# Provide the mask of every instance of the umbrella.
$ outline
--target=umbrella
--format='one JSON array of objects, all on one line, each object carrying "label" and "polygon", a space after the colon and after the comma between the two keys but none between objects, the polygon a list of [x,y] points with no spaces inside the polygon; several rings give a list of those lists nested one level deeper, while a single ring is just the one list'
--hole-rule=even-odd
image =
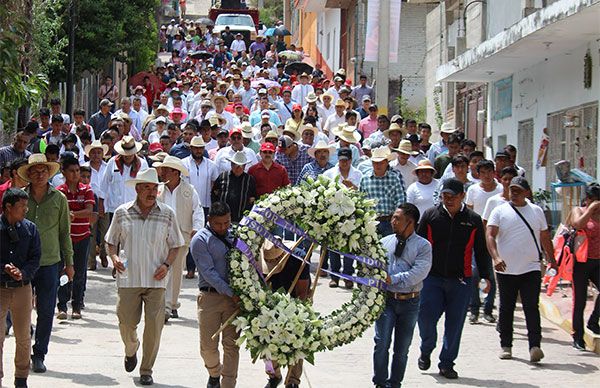
[{"label": "umbrella", "polygon": [[277,82],[272,80],[261,78],[260,78],[253,80],[251,83],[251,87],[254,88],[258,88],[259,84],[263,84],[266,88],[277,87],[281,88],[281,85]]},{"label": "umbrella", "polygon": [[265,31],[264,36],[267,37],[274,36],[277,29],[273,27],[269,28]]},{"label": "umbrella", "polygon": [[206,51],[195,51],[191,53],[188,56],[194,59],[203,59],[201,60],[212,58],[213,56],[212,54]]},{"label": "umbrella", "polygon": [[279,53],[278,54],[279,57],[284,57],[291,61],[301,61],[303,57],[303,55],[297,52],[289,50],[286,50]]},{"label": "umbrella", "polygon": [[131,87],[134,87],[140,85],[144,86],[144,78],[149,77],[151,83],[156,90],[160,89],[161,84],[161,80],[155,74],[145,71],[137,73],[129,78],[128,82]]},{"label": "umbrella", "polygon": [[294,62],[290,63],[285,67],[284,72],[289,75],[291,75],[295,72],[297,73],[295,74],[300,74],[304,73],[311,74],[313,70],[313,67],[306,63],[297,61],[299,62]]},{"label": "umbrella", "polygon": [[205,17],[204,17],[197,20],[196,19],[196,23],[197,23],[208,26],[214,26],[214,21],[209,18]]},{"label": "umbrella", "polygon": [[290,31],[282,25],[282,26],[277,27],[274,32],[273,35],[278,36],[290,36],[292,35]]}]

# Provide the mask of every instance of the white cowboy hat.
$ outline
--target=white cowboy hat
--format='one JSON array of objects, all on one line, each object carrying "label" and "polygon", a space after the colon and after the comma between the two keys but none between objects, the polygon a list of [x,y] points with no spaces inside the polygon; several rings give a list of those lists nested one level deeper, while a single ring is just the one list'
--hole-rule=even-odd
[{"label": "white cowboy hat", "polygon": [[36,153],[29,156],[28,160],[28,164],[19,167],[17,171],[18,176],[25,181],[30,182],[28,174],[28,170],[33,166],[42,164],[48,167],[49,173],[49,177],[53,177],[60,169],[60,164],[56,162],[48,162],[46,156],[40,153]]},{"label": "white cowboy hat", "polygon": [[446,133],[451,134],[457,131],[457,130],[452,123],[448,122],[444,123],[443,123],[440,130],[441,133]]},{"label": "white cowboy hat", "polygon": [[318,99],[317,95],[313,92],[310,92],[305,98],[306,102],[311,103],[316,102]]},{"label": "white cowboy hat", "polygon": [[163,183],[159,181],[158,176],[157,170],[154,168],[149,168],[143,171],[142,171],[137,174],[136,178],[126,181],[125,184],[129,186],[134,186],[138,184],[148,183],[155,184],[159,184]]},{"label": "white cowboy hat", "polygon": [[436,173],[436,169],[432,166],[430,161],[428,159],[424,159],[419,161],[417,166],[412,172],[415,176],[419,170],[431,170],[434,174]]},{"label": "white cowboy hat", "polygon": [[89,152],[93,149],[98,148],[103,150],[103,156],[107,154],[109,149],[108,145],[102,144],[100,140],[94,140],[91,144],[87,145],[84,147],[84,151],[85,155],[89,157]]},{"label": "white cowboy hat", "polygon": [[332,130],[333,134],[343,140],[349,143],[356,143],[360,141],[360,134],[356,131],[356,127],[352,126],[348,126],[345,124],[341,124]]},{"label": "white cowboy hat", "polygon": [[334,96],[328,91],[325,92],[325,93],[320,96],[321,103],[322,101],[323,103],[323,99],[326,97],[328,97],[333,101]]},{"label": "white cowboy hat", "polygon": [[213,104],[218,100],[222,100],[224,104],[227,104],[229,102],[225,96],[223,95],[217,94],[219,95],[214,95],[211,100],[211,101]]},{"label": "white cowboy hat", "polygon": [[179,171],[184,176],[189,176],[189,172],[187,168],[183,165],[180,159],[174,156],[169,155],[164,158],[163,162],[155,162],[153,165],[154,168],[168,167]]},{"label": "white cowboy hat", "polygon": [[294,141],[298,141],[301,137],[301,134],[295,129],[288,125],[286,125],[283,130],[282,133],[283,134],[288,133],[286,134],[291,134],[291,136]]},{"label": "white cowboy hat", "polygon": [[345,109],[346,105],[343,99],[341,99],[337,99],[335,103],[336,108],[337,106],[344,107]]},{"label": "white cowboy hat", "polygon": [[248,162],[247,158],[244,152],[242,151],[236,151],[232,157],[225,158],[227,159],[225,160],[231,161],[230,162],[240,166],[245,166]]},{"label": "white cowboy hat", "polygon": [[298,133],[302,134],[306,131],[309,130],[313,132],[315,137],[318,135],[318,128],[317,128],[311,124],[307,124],[300,126]]},{"label": "white cowboy hat", "polygon": [[114,147],[115,151],[121,155],[127,156],[130,155],[134,155],[138,153],[142,148],[142,144],[138,142],[131,136],[125,135],[121,140],[116,143]]},{"label": "white cowboy hat", "polygon": [[401,127],[396,123],[392,123],[387,130],[383,131],[383,135],[387,138],[389,138],[389,134],[394,131],[398,131],[401,133],[401,137],[404,133]]},{"label": "white cowboy hat", "polygon": [[395,157],[387,146],[383,146],[383,147],[376,148],[372,150],[372,154],[371,158],[372,162],[380,162],[384,160],[392,161]]},{"label": "white cowboy hat", "polygon": [[242,137],[244,138],[251,139],[255,136],[254,135],[253,129],[249,122],[243,122],[241,125],[242,133]]},{"label": "white cowboy hat", "polygon": [[330,156],[332,154],[331,153],[335,151],[335,146],[327,144],[324,140],[320,140],[316,145],[308,149],[307,152],[311,157],[316,159],[315,153],[319,150],[325,150],[329,151]]},{"label": "white cowboy hat", "polygon": [[[284,257],[286,252],[272,243],[272,242],[266,238],[260,251],[260,260],[263,274],[269,274],[280,262]],[[295,244],[293,241],[283,241],[283,244],[291,250]],[[276,274],[281,272],[285,266],[285,264],[276,269],[272,274]]]},{"label": "white cowboy hat", "polygon": [[203,139],[202,136],[195,136],[191,139],[190,143],[190,147],[205,147],[206,145],[206,144]]},{"label": "white cowboy hat", "polygon": [[401,153],[413,156],[415,156],[419,154],[418,152],[412,150],[412,144],[409,140],[403,139],[399,144],[398,148],[393,148],[393,150]]},{"label": "white cowboy hat", "polygon": [[152,160],[156,162],[162,162],[165,158],[165,157],[169,155],[168,153],[161,151],[154,155],[150,155],[149,158]]}]

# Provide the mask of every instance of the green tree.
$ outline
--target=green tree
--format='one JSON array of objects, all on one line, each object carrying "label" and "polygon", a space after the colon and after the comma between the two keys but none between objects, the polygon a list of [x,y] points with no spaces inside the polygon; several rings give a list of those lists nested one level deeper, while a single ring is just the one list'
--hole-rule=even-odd
[{"label": "green tree", "polygon": [[66,51],[68,43],[68,39],[65,28],[66,14],[68,14],[68,0],[32,0],[32,21],[31,25],[32,33],[32,58],[31,65],[33,70],[47,75],[51,83],[55,84],[60,81],[64,80],[66,76]]},{"label": "green tree", "polygon": [[398,110],[400,114],[405,120],[410,119],[414,119],[419,123],[426,122],[426,109],[424,105],[419,107],[418,109],[414,109],[408,106],[408,101],[401,97],[397,97],[395,100]]}]

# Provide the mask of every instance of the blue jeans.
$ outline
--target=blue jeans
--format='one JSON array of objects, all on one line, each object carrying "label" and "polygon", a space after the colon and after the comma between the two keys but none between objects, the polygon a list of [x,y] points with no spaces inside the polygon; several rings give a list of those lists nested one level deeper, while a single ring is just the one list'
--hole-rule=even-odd
[{"label": "blue jeans", "polygon": [[445,314],[443,346],[439,357],[440,361],[438,365],[440,369],[447,369],[454,366],[454,361],[458,355],[459,347],[466,314],[471,294],[472,278],[466,278],[462,280],[454,278],[445,278],[433,275],[429,275],[424,281],[421,297],[420,309],[418,321],[421,343],[420,350],[423,355],[429,356],[436,346],[437,338],[437,324],[442,314]]},{"label": "blue jeans", "polygon": [[[339,273],[342,265],[342,260],[339,254],[334,252],[328,251],[329,260],[331,265],[331,271]],[[343,261],[343,274],[347,275],[351,275],[354,273],[353,260],[344,256]],[[331,275],[332,280],[339,280],[339,277]],[[326,267],[323,268],[327,269]]]},{"label": "blue jeans", "polygon": [[378,234],[382,237],[384,237],[393,233],[393,230],[390,221],[380,221],[378,225],[377,226],[377,230]]},{"label": "blue jeans", "polygon": [[[480,311],[481,303],[479,291],[479,285],[480,279],[477,267],[478,266],[474,265],[473,270],[472,285],[473,283],[471,299],[469,309],[472,315],[478,316]],[[493,272],[491,272],[490,279],[490,290],[488,294],[484,300],[484,314],[492,314],[496,292],[496,281]]]},{"label": "blue jeans", "polygon": [[48,346],[53,325],[55,305],[57,297],[59,270],[62,269],[62,263],[60,262],[46,266],[40,266],[33,280],[33,284],[36,300],[37,320],[35,330],[35,343],[33,346],[33,357],[43,361],[48,351]]},{"label": "blue jeans", "polygon": [[73,243],[74,276],[72,281],[63,286],[60,286],[58,290],[58,302],[57,306],[59,311],[67,311],[67,302],[71,299],[72,309],[75,311],[81,311],[84,301],[84,295],[86,287],[87,275],[87,262],[90,238],[89,237],[77,242]]},{"label": "blue jeans", "polygon": [[[392,388],[400,388],[406,369],[409,349],[413,335],[414,329],[419,313],[420,298],[418,297],[406,300],[396,300],[391,298],[387,298],[385,309],[382,314],[375,323],[375,346],[373,359],[374,365],[374,371],[373,384]],[[390,377],[388,378],[389,355],[388,351],[391,343],[392,333],[394,331],[394,341],[393,354]]]}]

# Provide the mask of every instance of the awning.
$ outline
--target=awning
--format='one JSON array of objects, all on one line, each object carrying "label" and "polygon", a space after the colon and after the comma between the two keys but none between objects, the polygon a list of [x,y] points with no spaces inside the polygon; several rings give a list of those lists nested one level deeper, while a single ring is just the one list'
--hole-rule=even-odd
[{"label": "awning", "polygon": [[486,82],[501,79],[553,56],[564,54],[586,42],[600,38],[600,0],[561,0],[530,15],[506,30],[487,40],[476,47],[467,51],[453,60],[438,67],[436,73],[437,81],[466,82]]}]

